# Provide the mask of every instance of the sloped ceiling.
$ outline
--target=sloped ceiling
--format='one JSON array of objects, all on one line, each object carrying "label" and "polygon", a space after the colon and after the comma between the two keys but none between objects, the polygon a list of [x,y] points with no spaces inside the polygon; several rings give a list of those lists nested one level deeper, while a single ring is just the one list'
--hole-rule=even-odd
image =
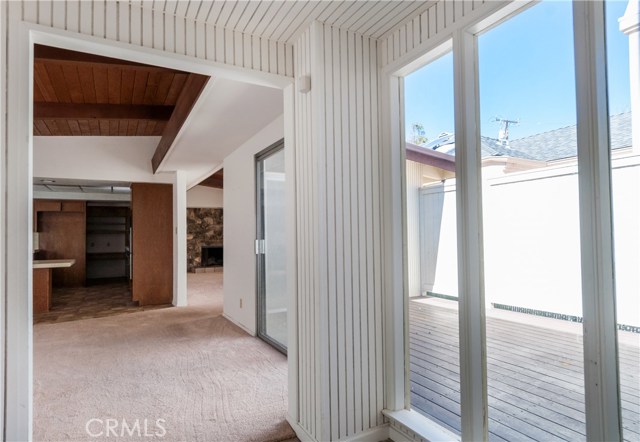
[{"label": "sloped ceiling", "polygon": [[178,1],[144,0],[142,6],[165,14],[183,17],[216,26],[281,42],[294,43],[303,30],[313,21],[317,20],[327,24],[375,38],[381,37],[424,10],[435,2],[406,0],[386,1],[363,0],[329,1],[307,0],[285,1],[208,0],[184,0]]}]

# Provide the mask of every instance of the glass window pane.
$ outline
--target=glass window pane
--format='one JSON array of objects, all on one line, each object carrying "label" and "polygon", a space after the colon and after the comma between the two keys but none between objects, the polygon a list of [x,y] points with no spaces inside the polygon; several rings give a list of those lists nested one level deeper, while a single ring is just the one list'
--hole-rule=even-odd
[{"label": "glass window pane", "polygon": [[640,44],[640,34],[637,28],[638,18],[637,1],[606,1],[606,14],[608,95],[610,119],[612,195],[614,230],[616,296],[620,384],[623,438],[630,441],[640,441],[640,271],[640,157],[640,122],[637,117],[640,112]]},{"label": "glass window pane", "polygon": [[407,208],[406,212],[409,314],[409,341],[411,408],[460,435],[460,395],[457,287],[457,263],[455,165],[453,156],[455,145],[454,135],[453,58],[449,52],[405,78],[405,107],[407,143]]},{"label": "glass window pane", "polygon": [[572,7],[571,2],[548,1],[531,7],[478,37],[482,167],[489,426],[490,440],[585,440],[585,426],[580,245]]},{"label": "glass window pane", "polygon": [[265,331],[266,335],[286,348],[287,344],[287,307],[286,284],[286,210],[285,206],[286,198],[285,175],[284,148],[264,159],[263,190],[264,232],[264,284]]}]

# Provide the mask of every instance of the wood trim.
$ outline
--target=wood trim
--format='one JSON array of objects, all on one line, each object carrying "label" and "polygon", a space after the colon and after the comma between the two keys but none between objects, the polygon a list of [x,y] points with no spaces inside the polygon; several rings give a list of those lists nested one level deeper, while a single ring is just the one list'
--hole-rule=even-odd
[{"label": "wood trim", "polygon": [[168,121],[171,117],[174,110],[174,106],[154,105],[101,104],[58,103],[42,102],[36,102],[34,105],[34,119],[124,119]]},{"label": "wood trim", "polygon": [[157,147],[152,160],[152,164],[153,172],[155,173],[175,140],[180,130],[205,87],[210,77],[198,74],[190,74],[186,81],[180,96],[178,97],[174,111],[166,126],[162,137]]},{"label": "wood trim", "polygon": [[435,167],[448,171],[455,172],[455,157],[451,155],[446,154],[426,148],[415,145],[411,143],[406,143],[406,159],[423,164],[429,165]]}]

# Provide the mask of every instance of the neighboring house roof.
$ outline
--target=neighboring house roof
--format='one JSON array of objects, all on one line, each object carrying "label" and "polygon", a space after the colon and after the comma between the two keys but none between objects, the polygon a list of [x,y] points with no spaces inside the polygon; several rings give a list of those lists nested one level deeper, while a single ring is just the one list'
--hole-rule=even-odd
[{"label": "neighboring house roof", "polygon": [[[482,158],[501,156],[531,160],[549,161],[573,157],[577,156],[577,138],[576,125],[573,125],[510,141],[507,146],[497,139],[484,136],[481,136],[481,144]],[[626,112],[610,116],[611,150],[632,146],[631,113]],[[435,140],[423,147],[427,149],[431,149],[451,155],[455,155],[455,135],[450,133],[443,133]]]},{"label": "neighboring house roof", "polygon": [[[534,159],[545,161],[549,161],[573,157],[577,155],[577,136],[576,125],[573,125],[515,140],[510,141],[510,145],[513,149],[525,152]],[[632,146],[631,113],[626,112],[621,114],[611,115],[610,120],[611,150]]]},{"label": "neighboring house roof", "polygon": [[[526,153],[503,144],[499,140],[488,137],[481,136],[481,144],[482,158],[500,156],[533,160],[537,159]],[[423,147],[426,149],[430,149],[450,155],[455,155],[455,136],[452,134],[446,133],[448,134],[442,134],[439,138]]]}]

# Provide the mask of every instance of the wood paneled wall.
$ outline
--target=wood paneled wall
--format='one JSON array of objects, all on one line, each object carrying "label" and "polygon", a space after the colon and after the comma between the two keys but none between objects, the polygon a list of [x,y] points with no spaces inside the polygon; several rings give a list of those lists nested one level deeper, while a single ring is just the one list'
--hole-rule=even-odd
[{"label": "wood paneled wall", "polygon": [[383,395],[383,369],[381,245],[380,156],[378,137],[378,78],[376,41],[316,22],[301,37],[295,46],[296,72],[313,78],[311,93],[295,93],[296,121],[296,167],[298,254],[298,308],[299,402],[298,407],[299,425],[316,440],[335,440],[352,436],[382,423]]},{"label": "wood paneled wall", "polygon": [[140,2],[65,0],[58,1],[42,0],[27,0],[22,3],[22,20],[28,22],[135,45],[203,59],[280,75],[293,76],[293,50],[292,45],[226,29],[189,18],[182,18],[149,8],[143,8]]},{"label": "wood paneled wall", "polygon": [[132,193],[132,226],[133,234],[132,249],[133,269],[132,278],[133,282],[132,297],[134,301],[138,301],[140,305],[150,305],[171,304],[173,300],[173,192],[172,185],[164,184],[155,184],[135,183],[131,185]]},{"label": "wood paneled wall", "polygon": [[53,287],[79,287],[85,285],[86,271],[86,215],[83,201],[73,201],[76,207],[80,202],[82,207],[77,207],[72,211],[38,212],[38,230],[40,234],[40,247],[45,259],[76,259],[75,264],[68,268],[58,268],[53,270]]}]

